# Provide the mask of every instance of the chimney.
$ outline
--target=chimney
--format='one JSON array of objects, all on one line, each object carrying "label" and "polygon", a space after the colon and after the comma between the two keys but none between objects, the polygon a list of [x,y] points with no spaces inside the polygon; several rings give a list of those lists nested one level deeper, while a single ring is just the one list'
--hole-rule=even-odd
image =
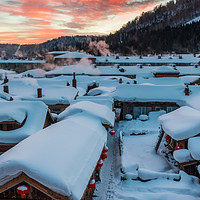
[{"label": "chimney", "polygon": [[135,79],[133,83],[136,84],[137,84],[137,81]]},{"label": "chimney", "polygon": [[77,86],[75,75],[75,72],[73,72],[73,78],[72,83],[72,87],[76,88]]},{"label": "chimney", "polygon": [[9,94],[9,90],[8,85],[4,85],[3,88],[3,90],[4,92]]},{"label": "chimney", "polygon": [[67,80],[66,86],[70,86],[70,84]]},{"label": "chimney", "polygon": [[7,74],[5,74],[4,83],[4,84],[8,82]]},{"label": "chimney", "polygon": [[122,84],[123,80],[122,82],[122,78],[119,79],[119,84]]},{"label": "chimney", "polygon": [[184,91],[186,96],[189,96],[189,88],[187,84]]},{"label": "chimney", "polygon": [[37,91],[37,97],[40,98],[42,97],[42,88],[38,88]]}]

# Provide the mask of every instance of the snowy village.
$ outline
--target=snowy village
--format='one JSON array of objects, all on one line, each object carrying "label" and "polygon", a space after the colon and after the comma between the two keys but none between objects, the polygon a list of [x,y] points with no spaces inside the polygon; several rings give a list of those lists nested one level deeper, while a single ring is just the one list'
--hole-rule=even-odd
[{"label": "snowy village", "polygon": [[0,169],[0,200],[189,200],[200,200],[200,0],[123,0],[93,1],[87,0],[73,1],[63,0],[5,0],[0,2]]},{"label": "snowy village", "polygon": [[[48,52],[54,56],[54,62],[61,64],[52,70],[47,71],[37,68],[20,73],[10,70],[1,69],[1,77],[0,144],[0,199],[87,199],[170,199],[174,197],[178,199],[199,199],[200,175],[200,137],[200,108],[199,104],[200,96],[200,55],[186,54],[173,55],[145,56],[141,57],[135,56],[126,57],[117,55],[113,56],[91,56],[85,53],[73,52]],[[0,59],[0,63],[25,64],[24,60],[9,60]],[[67,65],[73,59],[75,64]],[[25,60],[31,66],[32,61]]]}]

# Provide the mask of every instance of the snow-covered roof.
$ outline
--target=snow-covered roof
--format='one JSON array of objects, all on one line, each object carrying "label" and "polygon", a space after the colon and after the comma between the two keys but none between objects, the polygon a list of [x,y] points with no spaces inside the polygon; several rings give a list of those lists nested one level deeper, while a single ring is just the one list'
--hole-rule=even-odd
[{"label": "snow-covered roof", "polygon": [[61,58],[69,59],[67,58],[71,59],[69,58],[74,59],[89,58],[94,58],[95,60],[95,57],[87,54],[88,53],[80,52],[68,52],[66,53],[55,57],[55,59],[63,59]]},{"label": "snow-covered roof", "polygon": [[123,84],[118,86],[114,92],[110,94],[115,100],[124,101],[141,101],[145,102],[152,101],[171,102],[177,102],[181,101],[184,95],[184,86],[179,85],[175,86],[167,86],[159,85],[161,86],[153,85],[143,85],[135,84],[137,85],[131,84]]},{"label": "snow-covered roof", "polygon": [[151,71],[155,74],[156,73],[179,73],[179,71],[174,69],[172,66],[161,66],[157,68],[156,68],[153,70]]},{"label": "snow-covered roof", "polygon": [[190,150],[192,157],[196,160],[200,160],[200,137],[192,137],[194,138],[190,138],[188,141],[188,149]]},{"label": "snow-covered roof", "polygon": [[45,77],[45,75],[46,71],[42,69],[41,69],[37,68],[39,69],[35,69],[24,71],[26,72],[21,73],[23,77],[24,76],[29,76],[29,75],[35,78],[41,78]]},{"label": "snow-covered roof", "polygon": [[[197,63],[200,61],[200,57],[199,59],[197,54],[195,58],[193,54],[181,54],[179,55],[163,55],[159,58],[158,56],[142,56],[142,58],[139,57],[141,56],[129,56],[127,60],[127,56],[119,56],[118,60],[117,58],[116,60],[116,56],[96,56],[96,63],[124,63],[143,64],[179,64],[184,63],[182,64],[193,63]],[[181,60],[179,56],[183,56]]]},{"label": "snow-covered roof", "polygon": [[0,92],[0,100],[10,101],[12,98],[13,97],[9,94],[4,92]]},{"label": "snow-covered roof", "polygon": [[44,127],[44,125],[46,118],[48,107],[42,102],[33,102],[23,101],[25,102],[17,101],[11,101],[7,102],[0,102],[0,108],[1,106],[0,115],[0,121],[16,121],[20,123],[24,122],[23,126],[22,127],[15,130],[7,131],[0,131],[0,143],[17,143],[40,130]]},{"label": "snow-covered roof", "polygon": [[23,171],[28,176],[61,195],[67,196],[71,199],[77,200],[81,198],[85,190],[98,161],[107,138],[107,132],[98,119],[88,115],[83,114],[79,114],[70,117],[70,118],[63,120],[40,131],[26,139],[11,149],[0,156],[0,185],[2,185],[16,177]]},{"label": "snow-covered roof", "polygon": [[90,90],[87,94],[87,95],[91,96],[102,95],[106,94],[105,95],[112,92],[116,90],[116,87],[106,87],[100,86],[102,87],[98,87]]},{"label": "snow-covered roof", "polygon": [[112,98],[108,96],[78,96],[77,99],[72,102],[72,104],[82,101],[88,101],[96,103],[102,105],[107,106],[111,111],[113,107],[113,98]]},{"label": "snow-covered roof", "polygon": [[[9,88],[9,92],[11,96],[15,99],[26,100],[38,101],[42,101],[47,104],[49,105],[62,104],[70,104],[77,94],[78,90],[75,88],[70,86],[66,86],[66,80],[64,86],[63,81],[47,79],[37,79],[39,80],[32,78],[22,78],[20,79],[9,79],[9,81],[7,84]],[[40,98],[37,98],[37,88],[42,88],[42,95],[44,95]],[[3,91],[3,86],[0,86],[0,91]]]},{"label": "snow-covered roof", "polygon": [[101,105],[93,102],[87,101],[81,101],[72,105],[67,108],[61,113],[59,114],[58,119],[59,121],[69,117],[69,116],[74,115],[78,113],[85,113],[90,115],[94,117],[96,117],[100,120],[102,124],[111,126],[112,128],[114,125],[114,120],[115,116],[114,112],[106,106],[105,105]]},{"label": "snow-covered roof", "polygon": [[191,156],[190,151],[187,149],[179,149],[181,150],[177,150],[173,152],[173,156],[177,162],[182,163],[192,161],[193,159]]},{"label": "snow-covered roof", "polygon": [[93,68],[93,67],[88,59],[82,58],[80,62],[76,64],[67,66],[59,67],[55,68],[57,69],[44,73],[47,75],[45,76],[52,75],[69,75],[74,73],[75,72],[77,74],[84,74],[82,75],[86,74],[99,75],[100,73],[98,69],[97,68]]},{"label": "snow-covered roof", "polygon": [[194,136],[200,133],[200,111],[197,110],[187,106],[184,106],[172,112],[166,114],[159,117],[159,122],[165,132],[169,135],[176,140],[183,140]]},{"label": "snow-covered roof", "polygon": [[26,60],[20,59],[7,59],[9,60],[4,59],[0,59],[0,63],[11,63],[9,64],[13,63],[17,63],[21,64],[19,63],[24,64],[39,64],[46,63],[46,61],[44,60],[34,60],[36,59],[31,60],[25,59]]}]

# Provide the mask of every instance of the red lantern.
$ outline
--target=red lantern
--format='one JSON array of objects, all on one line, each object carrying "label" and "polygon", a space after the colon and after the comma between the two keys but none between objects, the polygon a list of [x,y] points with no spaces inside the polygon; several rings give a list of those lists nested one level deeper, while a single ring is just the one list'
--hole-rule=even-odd
[{"label": "red lantern", "polygon": [[117,117],[115,117],[115,123],[117,121]]},{"label": "red lantern", "polygon": [[183,148],[179,146],[178,146],[177,146],[173,149],[175,150],[179,150]]},{"label": "red lantern", "polygon": [[171,141],[171,138],[168,134],[165,138],[168,143],[172,142]]},{"label": "red lantern", "polygon": [[109,152],[108,151],[108,147],[105,145],[102,152],[105,153]]},{"label": "red lantern", "polygon": [[160,129],[160,127],[157,128]]},{"label": "red lantern", "polygon": [[88,189],[91,189],[95,187],[96,183],[95,184],[95,179],[92,179],[88,185]]},{"label": "red lantern", "polygon": [[17,193],[21,195],[21,198],[25,198],[27,193],[29,193],[30,189],[31,188],[27,185],[21,185],[17,187]]},{"label": "red lantern", "polygon": [[115,110],[117,109],[113,108],[113,112],[117,111]]},{"label": "red lantern", "polygon": [[106,153],[102,153],[101,155],[101,159],[104,160],[108,157]]},{"label": "red lantern", "polygon": [[98,160],[100,161],[97,163],[97,168],[100,169],[103,165],[103,161],[102,160]]},{"label": "red lantern", "polygon": [[114,136],[116,132],[114,131],[116,130],[111,130],[110,133],[111,136]]}]

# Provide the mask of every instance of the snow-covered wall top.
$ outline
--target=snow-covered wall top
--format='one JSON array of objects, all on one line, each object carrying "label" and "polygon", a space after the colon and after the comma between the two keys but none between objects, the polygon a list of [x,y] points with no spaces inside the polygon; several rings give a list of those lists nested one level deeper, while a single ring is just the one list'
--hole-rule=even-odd
[{"label": "snow-covered wall top", "polygon": [[11,180],[22,172],[26,174],[43,185],[62,195],[68,196],[71,198],[69,199],[80,200],[86,188],[93,171],[95,168],[107,138],[107,132],[98,119],[86,114],[81,114],[77,115],[74,115],[69,118],[52,125],[47,128],[42,130],[26,139],[11,149],[0,156],[0,186]]},{"label": "snow-covered wall top", "polygon": [[72,105],[67,108],[60,114],[59,113],[58,119],[59,121],[69,117],[73,115],[75,115],[79,113],[85,113],[85,114],[93,116],[94,118],[98,118],[101,122],[103,124],[108,125],[112,127],[114,126],[114,120],[115,116],[114,112],[106,106],[105,105],[101,105],[93,102],[87,101],[81,101]]},{"label": "snow-covered wall top", "polygon": [[25,122],[22,127],[15,130],[7,131],[0,131],[0,143],[17,143],[40,130],[44,127],[44,125],[46,118],[48,107],[42,102],[25,102],[24,100],[23,104],[21,101],[10,101],[8,102],[0,102],[0,106],[1,108],[0,113],[0,117],[1,121],[9,120],[15,120],[19,122],[21,122],[25,120]]},{"label": "snow-covered wall top", "polygon": [[200,133],[200,111],[197,110],[187,106],[184,106],[172,112],[166,114],[159,117],[159,122],[165,132],[169,135],[176,140],[183,140],[194,136]]}]

